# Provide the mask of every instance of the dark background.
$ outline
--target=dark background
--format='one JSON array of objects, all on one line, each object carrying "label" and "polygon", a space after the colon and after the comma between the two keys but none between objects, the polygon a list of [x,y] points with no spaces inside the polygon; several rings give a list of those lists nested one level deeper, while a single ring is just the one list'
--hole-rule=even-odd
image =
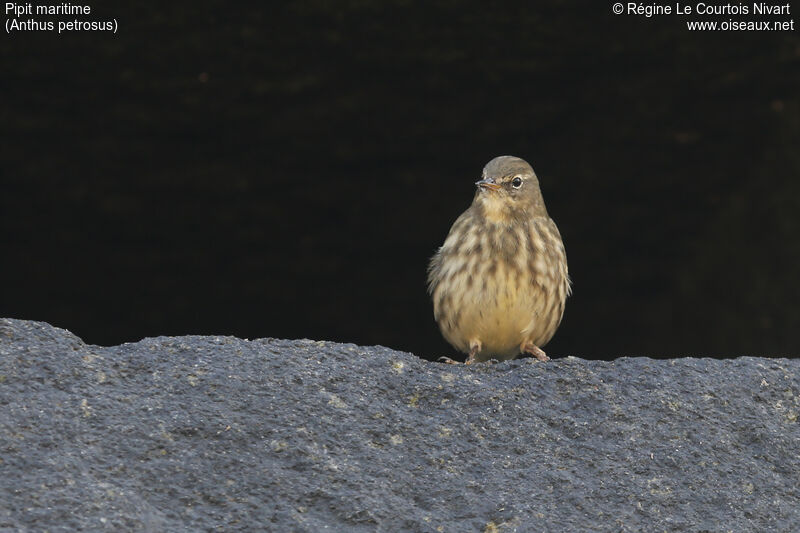
[{"label": "dark background", "polygon": [[[156,335],[228,334],[246,337],[303,337],[389,346],[430,358],[454,354],[436,329],[425,287],[426,263],[470,198],[483,165],[495,155],[512,154],[529,160],[539,175],[548,208],[564,236],[575,286],[562,326],[546,350],[554,357],[799,355],[800,310],[800,40],[795,32],[689,32],[682,17],[614,16],[610,2],[550,2],[485,2],[293,1],[250,10],[231,2],[97,3],[89,20],[118,19],[118,34],[15,32],[1,40],[0,316],[41,320],[69,329],[91,344],[114,344]],[[727,16],[694,20],[757,19]]]}]

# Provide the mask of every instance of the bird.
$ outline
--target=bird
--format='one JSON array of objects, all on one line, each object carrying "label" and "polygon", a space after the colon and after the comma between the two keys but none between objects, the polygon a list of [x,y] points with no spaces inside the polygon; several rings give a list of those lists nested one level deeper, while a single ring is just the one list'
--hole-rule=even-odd
[{"label": "bird", "polygon": [[[550,359],[542,348],[554,335],[563,318],[566,300],[572,290],[565,248],[558,228],[547,212],[537,176],[528,162],[515,156],[498,156],[485,165],[471,205],[454,222],[443,244],[431,258],[428,269],[428,290],[433,302],[434,317],[444,338],[456,349],[467,354],[466,364],[496,360],[510,360],[526,352],[542,362]],[[443,357],[446,362],[456,362]]]}]

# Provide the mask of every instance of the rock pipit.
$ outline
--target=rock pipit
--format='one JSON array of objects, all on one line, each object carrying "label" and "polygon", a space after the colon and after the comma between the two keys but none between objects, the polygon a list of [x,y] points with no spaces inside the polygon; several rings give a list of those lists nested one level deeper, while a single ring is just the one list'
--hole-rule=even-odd
[{"label": "rock pipit", "polygon": [[428,286],[434,305],[434,316],[445,339],[457,349],[468,354],[466,364],[493,359],[512,359],[524,352],[544,361],[549,359],[541,348],[551,339],[561,322],[567,297],[571,292],[565,249],[558,229],[546,210],[537,177],[529,164],[518,157],[502,156],[490,161],[484,168],[472,204],[454,223],[444,243],[433,257],[429,265]]}]

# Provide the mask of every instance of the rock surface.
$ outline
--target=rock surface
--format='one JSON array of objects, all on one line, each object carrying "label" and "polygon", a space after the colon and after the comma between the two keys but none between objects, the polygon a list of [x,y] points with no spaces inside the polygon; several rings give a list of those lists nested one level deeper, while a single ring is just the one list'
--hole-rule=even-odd
[{"label": "rock surface", "polygon": [[426,362],[413,355],[389,349],[322,342],[194,336],[149,339],[113,347],[88,346],[71,333],[44,323],[3,319],[0,330],[0,529],[66,531],[272,530],[277,531],[763,531],[800,530],[800,360],[745,358],[732,360],[623,358],[608,363],[569,358],[542,363],[527,359],[493,365],[453,366]]}]

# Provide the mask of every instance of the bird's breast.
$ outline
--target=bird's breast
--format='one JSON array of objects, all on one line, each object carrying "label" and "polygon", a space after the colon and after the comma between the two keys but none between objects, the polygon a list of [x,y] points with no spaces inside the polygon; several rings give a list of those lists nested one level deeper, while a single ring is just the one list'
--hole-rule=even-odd
[{"label": "bird's breast", "polygon": [[467,221],[459,219],[439,252],[439,269],[433,293],[435,315],[446,338],[459,349],[467,350],[471,339],[480,339],[486,349],[500,355],[510,352],[517,353],[521,342],[532,337],[548,340],[560,320],[566,292],[557,288],[564,285],[566,269],[563,247],[556,230],[550,229],[550,224],[537,224],[537,218],[526,224],[498,224],[482,219]]}]

